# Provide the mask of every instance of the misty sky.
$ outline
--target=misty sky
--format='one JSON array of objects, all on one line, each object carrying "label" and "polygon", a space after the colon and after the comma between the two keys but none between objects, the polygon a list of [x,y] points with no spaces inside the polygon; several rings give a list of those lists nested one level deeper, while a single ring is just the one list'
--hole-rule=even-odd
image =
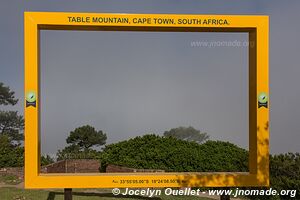
[{"label": "misty sky", "polygon": [[41,31],[41,96],[42,112],[41,116],[42,124],[41,132],[42,136],[42,149],[47,152],[55,146],[64,146],[64,139],[58,142],[56,138],[67,137],[69,131],[81,125],[89,124],[108,133],[108,143],[124,140],[134,136],[152,132],[158,134],[175,127],[184,126],[192,126],[208,133],[214,139],[230,141],[243,146],[247,146],[248,137],[248,91],[247,87],[248,47],[233,48],[229,46],[215,49],[211,48],[191,47],[191,41],[203,40],[212,41],[247,41],[247,33],[193,33],[125,32]]},{"label": "misty sky", "polygon": [[[65,145],[65,139],[71,130],[79,126],[89,124],[108,133],[108,143],[151,132],[159,134],[171,128],[190,125],[209,134],[214,139],[229,141],[247,148],[248,138],[248,83],[247,74],[248,60],[246,47],[191,47],[192,41],[247,41],[247,33],[182,33],[116,32],[42,31],[41,36],[42,145],[42,153],[54,153]],[[299,18],[300,2],[295,0],[285,4],[280,1],[232,1],[210,1],[205,3],[188,1],[92,1],[0,1],[1,24],[0,41],[0,80],[13,89],[21,100],[15,109],[23,113],[23,53],[23,11],[111,12],[120,13],[236,14],[262,14],[270,16],[270,126],[271,152],[275,153],[300,151],[299,138],[300,107],[296,104],[300,101],[299,81],[300,68],[298,62],[300,41],[298,37],[300,29]]]}]

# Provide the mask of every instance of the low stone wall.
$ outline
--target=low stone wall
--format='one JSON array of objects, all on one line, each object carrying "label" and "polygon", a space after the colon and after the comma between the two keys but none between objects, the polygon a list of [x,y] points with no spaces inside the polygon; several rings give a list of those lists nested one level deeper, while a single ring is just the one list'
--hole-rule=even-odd
[{"label": "low stone wall", "polygon": [[67,160],[66,163],[66,168],[67,172],[65,173],[99,173],[100,167],[100,162],[99,160],[87,159],[79,159],[77,160]]},{"label": "low stone wall", "polygon": [[42,168],[41,172],[44,173],[66,173],[65,160],[61,160],[63,161],[59,161],[45,166],[42,166]]},{"label": "low stone wall", "polygon": [[109,164],[106,168],[106,173],[127,173],[134,172],[132,173],[139,172],[151,173],[156,172],[165,172],[164,170],[154,169],[138,169],[125,167],[111,164]]},{"label": "low stone wall", "polygon": [[64,160],[45,166],[41,167],[43,168],[42,173],[99,173],[100,166],[100,162],[99,160],[89,159],[71,159],[69,160]]},{"label": "low stone wall", "polygon": [[[41,173],[99,173],[100,166],[100,162],[99,160],[87,159],[77,159],[72,160],[64,160],[45,166],[41,167]],[[126,167],[111,164],[106,167],[106,173],[128,173],[145,172],[151,173],[155,172],[156,173],[165,172],[164,170],[154,169],[138,169]],[[0,168],[0,175],[14,175],[23,180],[24,178],[24,168],[22,167],[10,167],[6,168]]]},{"label": "low stone wall", "polygon": [[9,167],[5,168],[0,168],[0,175],[13,175],[18,177],[18,178],[23,180],[24,178],[24,168],[22,167]]}]

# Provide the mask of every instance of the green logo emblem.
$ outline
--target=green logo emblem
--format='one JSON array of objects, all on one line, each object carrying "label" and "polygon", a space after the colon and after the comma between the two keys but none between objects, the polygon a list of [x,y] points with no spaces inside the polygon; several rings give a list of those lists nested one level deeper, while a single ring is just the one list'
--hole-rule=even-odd
[{"label": "green logo emblem", "polygon": [[261,107],[266,107],[267,109],[268,105],[268,96],[265,92],[261,92],[258,96],[258,105],[259,109]]},{"label": "green logo emblem", "polygon": [[26,96],[26,101],[27,101],[31,103],[36,101],[36,96],[35,92],[28,92]]},{"label": "green logo emblem", "polygon": [[36,93],[32,91],[31,91],[27,93],[25,98],[26,100],[26,107],[27,107],[31,106],[36,107]]}]

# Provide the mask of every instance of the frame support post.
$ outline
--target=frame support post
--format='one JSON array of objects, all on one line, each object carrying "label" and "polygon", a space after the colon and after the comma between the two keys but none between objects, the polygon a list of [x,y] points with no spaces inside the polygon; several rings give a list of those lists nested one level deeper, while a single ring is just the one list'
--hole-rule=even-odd
[{"label": "frame support post", "polygon": [[72,189],[70,188],[65,188],[64,191],[64,200],[72,200]]}]

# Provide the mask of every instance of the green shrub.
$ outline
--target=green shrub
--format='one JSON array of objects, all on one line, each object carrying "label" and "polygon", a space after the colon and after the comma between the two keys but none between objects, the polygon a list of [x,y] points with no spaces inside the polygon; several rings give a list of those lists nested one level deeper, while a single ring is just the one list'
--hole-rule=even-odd
[{"label": "green shrub", "polygon": [[244,171],[248,171],[248,155],[247,151],[228,142],[214,141],[208,141],[203,144],[198,144],[195,142],[184,141],[171,137],[164,137],[152,134],[141,136],[114,144],[107,145],[104,149],[101,155],[101,169],[104,170],[108,164],[114,164],[128,167],[146,169],[159,169],[171,172],[207,172],[212,171],[217,172],[226,171],[231,172]]},{"label": "green shrub", "polygon": [[[287,195],[269,196],[249,196],[248,198],[252,200],[279,200],[288,199],[286,200],[295,199],[300,199],[300,153],[286,153],[288,154],[270,155],[270,188],[274,189],[278,192],[285,190],[296,190],[296,197],[289,196],[292,194]],[[270,189],[268,188],[258,188],[261,189]],[[252,189],[257,189],[255,188],[249,188]]]}]

